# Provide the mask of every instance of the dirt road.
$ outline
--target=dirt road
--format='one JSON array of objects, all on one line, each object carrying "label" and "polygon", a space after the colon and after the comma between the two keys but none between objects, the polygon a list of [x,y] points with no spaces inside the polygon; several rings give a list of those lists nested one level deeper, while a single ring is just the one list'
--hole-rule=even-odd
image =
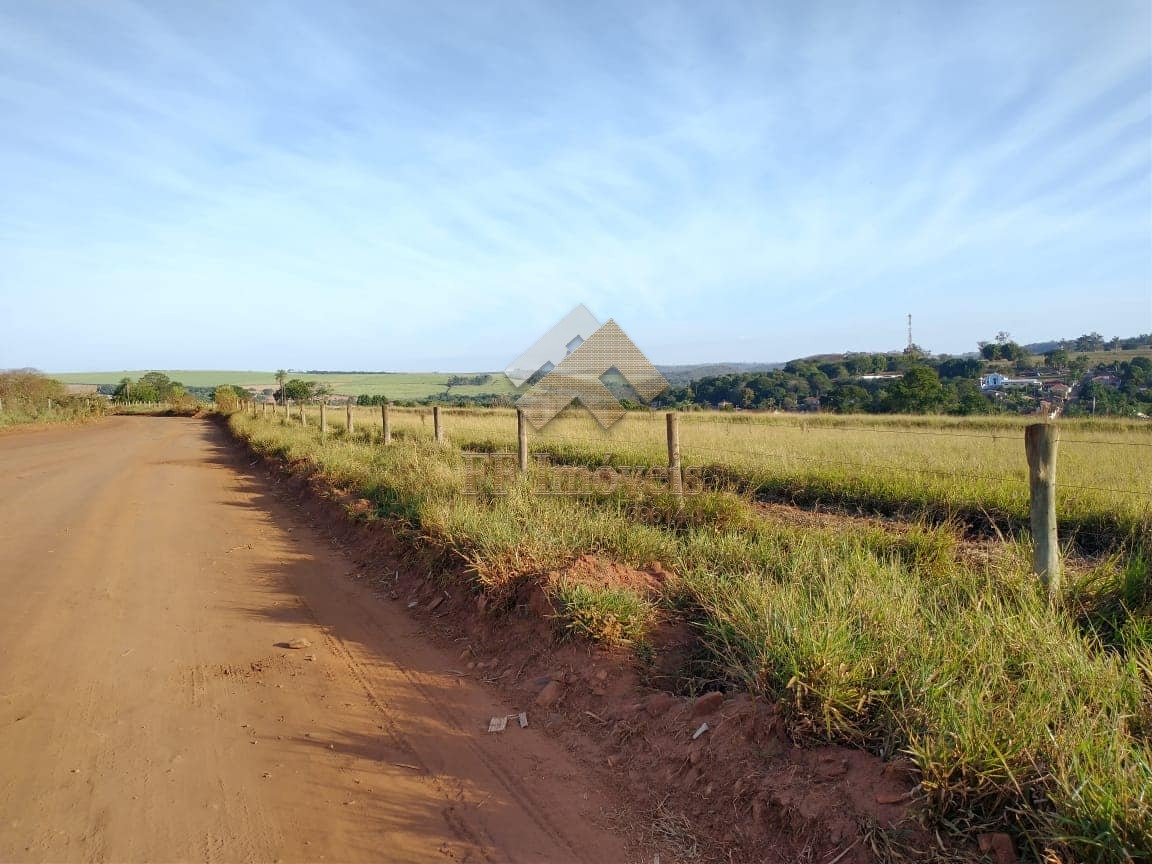
[{"label": "dirt road", "polygon": [[[266,482],[248,471],[219,430],[206,420],[117,417],[91,427],[0,435],[0,861],[427,861],[608,862],[635,860],[605,823],[611,806],[599,781],[535,728],[487,735],[486,718],[513,710],[481,686],[447,672],[458,660],[423,640],[405,614],[346,577],[349,562],[295,518]],[[312,648],[290,651],[275,645],[301,636]]]}]

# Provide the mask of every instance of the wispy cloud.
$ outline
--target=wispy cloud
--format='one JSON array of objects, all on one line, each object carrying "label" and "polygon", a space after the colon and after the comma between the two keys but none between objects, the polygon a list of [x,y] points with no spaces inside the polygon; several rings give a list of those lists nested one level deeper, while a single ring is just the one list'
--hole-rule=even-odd
[{"label": "wispy cloud", "polygon": [[[1152,327],[1151,19],[1146,3],[1113,3],[1107,16],[1078,4],[623,4],[324,4],[145,4],[123,1],[97,4],[19,4],[0,10],[0,110],[10,121],[0,143],[0,262],[0,365],[95,366],[497,367],[556,316],[581,301],[678,360],[780,358],[831,347],[867,349],[898,345],[901,314],[916,312],[923,344],[956,352],[1004,326],[1029,339],[1093,328],[1116,333]],[[159,318],[168,334],[148,335]]]}]

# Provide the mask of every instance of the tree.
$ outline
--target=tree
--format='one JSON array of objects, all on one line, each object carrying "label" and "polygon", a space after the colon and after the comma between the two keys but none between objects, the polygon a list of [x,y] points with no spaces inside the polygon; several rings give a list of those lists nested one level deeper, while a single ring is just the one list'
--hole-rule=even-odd
[{"label": "tree", "polygon": [[239,409],[240,401],[233,387],[228,385],[221,385],[214,390],[214,399],[218,411],[225,414],[233,413]]},{"label": "tree", "polygon": [[1044,354],[1044,358],[1047,365],[1052,368],[1064,368],[1069,365],[1070,357],[1069,352],[1061,347],[1050,351]]},{"label": "tree", "polygon": [[316,386],[315,382],[311,382],[298,379],[290,379],[283,385],[281,391],[284,399],[289,398],[299,403],[309,401],[315,396]]},{"label": "tree", "polygon": [[1082,335],[1074,341],[1074,350],[1081,352],[1101,351],[1104,346],[1104,340],[1101,334],[1096,331],[1091,333]]},{"label": "tree", "polygon": [[286,369],[279,369],[275,374],[275,379],[277,380],[282,400],[287,399],[284,395],[284,388],[288,373]]},{"label": "tree", "polygon": [[872,398],[868,390],[856,384],[844,384],[834,388],[826,398],[827,404],[835,411],[839,413],[858,413],[866,411],[871,405]]},{"label": "tree", "polygon": [[918,365],[908,369],[903,376],[891,386],[888,396],[890,408],[897,413],[929,413],[940,409],[944,402],[945,394],[937,373],[933,368]]},{"label": "tree", "polygon": [[992,404],[988,398],[980,389],[977,383],[970,379],[960,379],[955,382],[956,402],[955,413],[962,415],[985,414],[991,412]]}]

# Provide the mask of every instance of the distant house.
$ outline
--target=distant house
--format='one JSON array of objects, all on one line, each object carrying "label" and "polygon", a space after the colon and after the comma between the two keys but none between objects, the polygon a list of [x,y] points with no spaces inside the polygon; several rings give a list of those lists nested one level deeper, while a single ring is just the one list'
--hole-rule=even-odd
[{"label": "distant house", "polygon": [[980,387],[984,390],[996,390],[1003,386],[1006,379],[1002,374],[996,373],[990,373],[980,378]]},{"label": "distant house", "polygon": [[898,379],[903,377],[903,373],[899,372],[886,372],[884,373],[867,374],[858,376],[860,381],[872,381]]},{"label": "distant house", "polygon": [[1118,388],[1121,382],[1118,376],[1111,374],[1101,374],[1092,377],[1091,382],[1114,388]]},{"label": "distant house", "polygon": [[1044,383],[1044,390],[1051,396],[1060,399],[1066,399],[1070,392],[1070,387],[1062,382],[1058,381],[1052,381]]},{"label": "distant house", "polygon": [[98,393],[98,385],[91,384],[65,383],[66,392],[71,395],[94,395]]},{"label": "distant house", "polygon": [[1037,378],[1011,378],[998,373],[989,373],[980,379],[981,390],[997,390],[1009,388],[1032,387],[1040,387],[1042,382]]}]

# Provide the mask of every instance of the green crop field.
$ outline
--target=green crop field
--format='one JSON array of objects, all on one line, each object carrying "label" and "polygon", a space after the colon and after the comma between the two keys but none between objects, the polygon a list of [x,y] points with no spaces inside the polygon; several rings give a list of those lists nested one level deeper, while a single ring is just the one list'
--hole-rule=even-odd
[{"label": "green crop field", "polygon": [[[448,388],[448,382],[454,373],[336,373],[320,375],[291,372],[288,377],[325,383],[338,395],[357,396],[362,394],[383,395],[394,400],[416,400],[447,393],[463,396],[509,395],[515,392],[503,373],[491,373],[491,381],[484,385],[464,385]],[[201,370],[123,370],[119,371],[76,373],[69,372],[55,373],[50,376],[65,383],[94,384],[115,384],[125,377],[137,379],[147,371],[160,371],[187,386],[208,387],[231,385],[273,390],[278,386],[273,371]],[[469,375],[481,373],[457,373]]]},{"label": "green crop field", "polygon": [[[991,828],[1010,831],[1042,860],[1130,862],[1152,847],[1152,585],[1148,530],[1152,499],[1152,426],[1107,420],[1063,422],[1058,481],[1061,518],[1074,530],[1104,535],[1112,542],[1106,553],[1072,557],[1059,596],[1047,597],[1030,571],[1022,418],[813,417],[692,413],[680,415],[684,465],[706,468],[727,487],[677,500],[664,491],[631,489],[578,497],[534,495],[537,465],[505,495],[464,495],[465,450],[512,450],[516,415],[508,410],[442,410],[447,444],[434,444],[430,409],[392,409],[393,444],[381,443],[379,409],[361,408],[351,437],[340,428],[343,412],[332,412],[330,433],[322,439],[314,409],[305,425],[272,412],[232,415],[230,425],[259,452],[304,464],[371,503],[371,518],[398,517],[416,536],[466,565],[471,590],[489,594],[495,610],[526,580],[537,580],[552,599],[558,625],[572,635],[632,648],[641,660],[654,650],[647,640],[662,619],[680,618],[700,637],[702,654],[681,687],[705,673],[711,686],[745,690],[780,705],[796,737],[907,754],[918,768],[921,796],[937,831],[958,838]],[[582,412],[573,411],[531,437],[532,450],[569,464],[655,465],[664,461],[663,416],[631,413],[606,436]],[[563,568],[586,553],[638,568],[662,561],[671,574],[654,593],[569,581]],[[765,493],[817,508],[840,507],[832,522],[796,524],[756,505]],[[974,542],[962,520],[983,513],[1006,533]],[[850,519],[845,511],[896,515],[892,521]]]}]

